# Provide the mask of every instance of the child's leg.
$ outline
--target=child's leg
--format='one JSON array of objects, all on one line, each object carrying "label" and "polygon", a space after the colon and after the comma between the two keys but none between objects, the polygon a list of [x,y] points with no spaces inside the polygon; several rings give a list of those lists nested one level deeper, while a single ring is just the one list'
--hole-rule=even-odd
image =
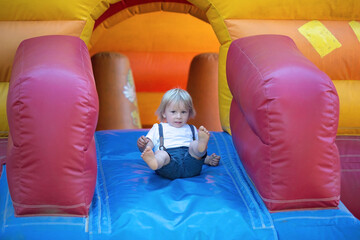
[{"label": "child's leg", "polygon": [[148,146],[147,146],[141,155],[142,158],[152,170],[156,170],[159,169],[170,162],[170,157],[165,151],[159,150],[154,154],[154,153],[150,147]]},{"label": "child's leg", "polygon": [[206,153],[208,141],[209,141],[210,134],[205,127],[201,126],[198,131],[198,140],[192,141],[189,147],[189,152],[191,156],[197,159],[201,159],[204,155]]}]

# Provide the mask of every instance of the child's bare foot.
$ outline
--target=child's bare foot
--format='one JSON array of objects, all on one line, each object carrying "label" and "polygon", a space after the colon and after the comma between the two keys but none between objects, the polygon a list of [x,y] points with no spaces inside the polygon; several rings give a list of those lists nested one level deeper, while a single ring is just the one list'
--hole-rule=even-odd
[{"label": "child's bare foot", "polygon": [[209,140],[210,134],[206,128],[202,126],[201,125],[198,131],[198,150],[201,154],[203,152],[207,149],[207,145]]},{"label": "child's bare foot", "polygon": [[214,152],[213,154],[206,156],[204,163],[207,165],[212,166],[218,166],[219,164],[220,158],[221,157],[215,154]]},{"label": "child's bare foot", "polygon": [[154,153],[150,147],[148,145],[142,153],[141,156],[142,158],[152,170],[157,170],[158,168],[158,163],[156,158],[155,157]]}]

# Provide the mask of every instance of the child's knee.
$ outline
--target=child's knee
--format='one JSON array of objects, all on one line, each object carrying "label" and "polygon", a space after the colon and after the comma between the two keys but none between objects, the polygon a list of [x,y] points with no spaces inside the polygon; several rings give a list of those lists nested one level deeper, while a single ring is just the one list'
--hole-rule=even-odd
[{"label": "child's knee", "polygon": [[198,148],[189,148],[189,154],[194,158],[199,160],[203,158],[204,156],[205,154],[206,156],[206,151],[202,152],[200,152],[196,149]]},{"label": "child's knee", "polygon": [[162,165],[165,165],[169,163],[170,161],[170,157],[168,153],[166,151],[162,150],[157,150],[155,153],[155,157],[160,161]]}]

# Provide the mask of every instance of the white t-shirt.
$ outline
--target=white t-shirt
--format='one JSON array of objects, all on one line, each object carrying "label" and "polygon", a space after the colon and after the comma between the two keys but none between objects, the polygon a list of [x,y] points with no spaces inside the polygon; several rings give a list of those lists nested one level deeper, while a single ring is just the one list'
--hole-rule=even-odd
[{"label": "white t-shirt", "polygon": [[[180,128],[173,127],[167,123],[161,123],[163,127],[164,143],[164,147],[167,148],[172,148],[184,146],[189,147],[190,143],[193,141],[191,127],[187,124],[185,125]],[[158,124],[154,124],[146,136],[146,137],[150,138],[154,145],[154,151],[159,150],[160,143],[160,139],[158,127]],[[198,139],[198,135],[196,127],[195,130],[195,139]]]}]

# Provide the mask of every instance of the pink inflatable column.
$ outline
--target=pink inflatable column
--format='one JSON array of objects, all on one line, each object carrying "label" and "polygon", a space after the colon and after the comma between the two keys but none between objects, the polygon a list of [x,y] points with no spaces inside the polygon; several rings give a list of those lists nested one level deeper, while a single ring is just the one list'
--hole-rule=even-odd
[{"label": "pink inflatable column", "polygon": [[87,47],[80,38],[68,36],[45,36],[30,39],[23,41],[16,52],[8,94],[7,109],[10,130],[6,166],[9,188],[16,215],[87,215],[91,203],[95,188],[97,168],[94,135],[98,114],[98,99],[92,71],[91,63]]},{"label": "pink inflatable column", "polygon": [[233,42],[229,49],[227,59],[227,71],[228,83],[233,96],[230,115],[230,123],[234,144],[249,175],[269,210],[299,209],[304,208],[326,208],[337,207],[340,197],[340,169],[339,154],[335,142],[338,123],[339,100],[334,85],[327,75],[322,72],[299,52],[292,40],[286,36],[264,35],[239,39]]}]

